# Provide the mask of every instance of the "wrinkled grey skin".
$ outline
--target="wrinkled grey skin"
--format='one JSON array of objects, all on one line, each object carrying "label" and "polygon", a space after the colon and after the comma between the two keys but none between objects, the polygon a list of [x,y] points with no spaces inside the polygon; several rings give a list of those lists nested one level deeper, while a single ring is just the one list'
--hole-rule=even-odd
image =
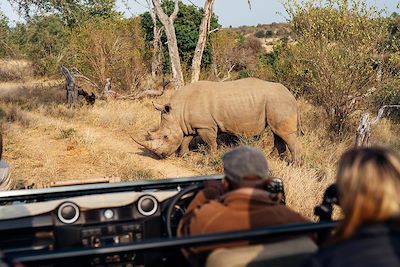
[{"label": "wrinkled grey skin", "polygon": [[188,146],[193,137],[197,135],[207,144],[210,150],[215,150],[217,146],[217,133],[226,133],[236,135],[253,136],[261,134],[268,125],[274,134],[274,146],[280,155],[286,151],[286,144],[292,154],[292,160],[296,160],[298,149],[297,139],[298,119],[298,110],[295,98],[282,84],[268,82],[253,78],[249,78],[228,82],[216,82],[202,81],[187,85],[173,95],[168,103],[164,105],[155,104],[155,108],[161,112],[161,121],[158,130],[148,133],[145,141],[139,143],[159,156],[163,158],[173,154],[179,150],[180,155],[189,152]]},{"label": "wrinkled grey skin", "polygon": [[[161,121],[160,126],[158,130],[153,132],[149,132],[146,138],[149,142],[148,141],[146,147],[159,156],[159,157],[164,158],[169,156],[176,152],[181,145],[184,135],[177,122],[173,115],[169,112],[166,111],[164,107],[161,107],[164,109],[160,110],[162,108],[156,105],[155,104],[156,109],[161,111]],[[168,109],[168,106],[165,107]]]}]

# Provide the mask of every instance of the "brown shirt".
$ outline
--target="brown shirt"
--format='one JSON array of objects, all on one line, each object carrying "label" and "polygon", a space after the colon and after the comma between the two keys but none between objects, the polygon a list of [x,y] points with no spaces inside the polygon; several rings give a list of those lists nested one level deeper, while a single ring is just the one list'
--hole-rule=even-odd
[{"label": "brown shirt", "polygon": [[[243,230],[275,225],[308,222],[308,220],[284,205],[279,204],[275,201],[271,199],[271,195],[267,191],[253,188],[243,188],[232,191],[218,197],[219,193],[218,189],[207,188],[198,193],[189,206],[178,227],[178,236],[187,236],[191,235],[227,231]],[[196,252],[203,251],[211,247],[202,247],[191,251]]]}]

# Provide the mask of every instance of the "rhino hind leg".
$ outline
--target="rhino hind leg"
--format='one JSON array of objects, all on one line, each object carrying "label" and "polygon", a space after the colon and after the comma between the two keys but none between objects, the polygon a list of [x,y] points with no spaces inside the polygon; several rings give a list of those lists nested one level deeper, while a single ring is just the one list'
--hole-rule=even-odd
[{"label": "rhino hind leg", "polygon": [[216,129],[215,131],[211,129],[198,129],[197,132],[201,139],[208,145],[209,149],[211,152],[216,151],[217,147],[217,133]]},{"label": "rhino hind leg", "polygon": [[291,153],[292,157],[292,162],[296,164],[298,163],[298,150],[297,133],[295,132],[289,134],[283,135],[280,136],[286,144],[288,147]]},{"label": "rhino hind leg", "polygon": [[284,140],[278,135],[274,133],[273,132],[274,140],[274,146],[271,152],[271,154],[273,154],[277,151],[279,157],[282,158],[283,158],[283,155],[286,151],[286,144]]}]

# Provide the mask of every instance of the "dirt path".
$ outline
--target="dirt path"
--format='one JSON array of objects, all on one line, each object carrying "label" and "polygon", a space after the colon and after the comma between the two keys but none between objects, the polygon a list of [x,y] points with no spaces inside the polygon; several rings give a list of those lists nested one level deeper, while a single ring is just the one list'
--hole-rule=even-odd
[{"label": "dirt path", "polygon": [[[158,159],[132,141],[127,133],[97,126],[74,119],[56,118],[31,109],[31,111],[22,112],[31,123],[27,126],[17,122],[8,124],[5,133],[5,146],[4,157],[12,167],[12,174],[20,183],[41,185],[56,181],[63,181],[73,179],[81,179],[99,177],[122,176],[123,180],[163,178],[185,177],[199,175],[199,173],[181,166],[176,166],[170,159],[162,160]],[[18,89],[17,84],[6,88],[8,94]],[[0,97],[2,93],[4,85],[0,84]]]},{"label": "dirt path", "polygon": [[[44,184],[58,180],[79,179],[112,176],[118,176],[118,169],[114,175],[112,168],[124,164],[132,164],[130,167],[148,171],[153,176],[147,178],[168,178],[194,176],[199,174],[194,171],[181,167],[176,166],[168,160],[157,160],[150,154],[133,142],[127,134],[112,132],[102,128],[79,124],[72,124],[41,117],[34,114],[41,127],[27,131],[20,126],[14,125],[9,128],[10,135],[14,136],[14,145],[21,147],[13,151],[15,156],[9,159],[14,175],[21,175],[27,184]],[[96,142],[94,150],[90,148],[91,144],[85,144],[85,141],[78,142],[74,139],[58,137],[54,127],[68,129],[72,126],[76,129],[75,136],[88,136]],[[25,169],[22,171],[18,170],[19,167]]]}]

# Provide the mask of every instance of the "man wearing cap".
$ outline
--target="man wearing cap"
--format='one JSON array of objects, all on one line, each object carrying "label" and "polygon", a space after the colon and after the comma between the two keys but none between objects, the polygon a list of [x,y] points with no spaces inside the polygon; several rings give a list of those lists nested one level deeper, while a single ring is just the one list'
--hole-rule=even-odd
[{"label": "man wearing cap", "polygon": [[[204,189],[197,194],[188,207],[184,216],[179,223],[178,232],[178,236],[185,236],[217,232],[244,230],[267,226],[306,222],[308,220],[289,208],[280,204],[280,199],[264,189],[272,180],[269,175],[268,165],[264,155],[260,150],[247,146],[243,146],[232,149],[223,156],[224,170],[225,178],[221,181],[206,181]],[[205,251],[207,247],[193,248],[190,250],[194,253]]]}]

